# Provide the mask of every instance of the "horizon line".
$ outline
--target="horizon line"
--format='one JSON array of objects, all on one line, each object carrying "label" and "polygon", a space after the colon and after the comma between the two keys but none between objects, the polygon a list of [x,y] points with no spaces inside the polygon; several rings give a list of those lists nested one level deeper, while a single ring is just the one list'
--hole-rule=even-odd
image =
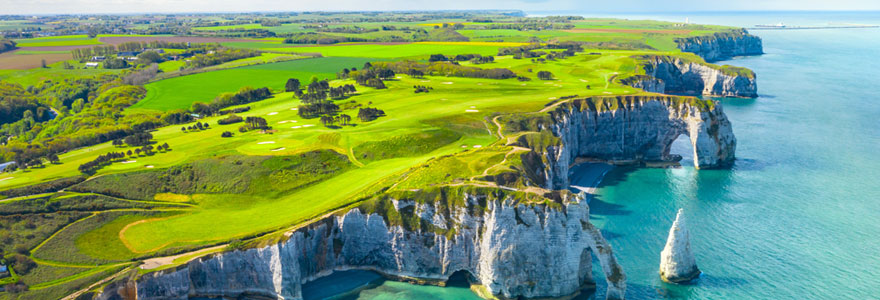
[{"label": "horizon line", "polygon": [[[0,18],[14,16],[90,16],[113,15],[142,15],[169,14],[173,15],[186,14],[248,14],[271,13],[357,13],[361,12],[368,13],[384,12],[393,13],[438,12],[489,12],[516,11],[524,13],[527,15],[531,12],[539,13],[571,12],[568,14],[560,14],[560,16],[565,15],[584,15],[577,13],[580,11],[564,10],[534,10],[512,9],[426,9],[424,10],[303,10],[299,11],[293,10],[282,10],[274,11],[270,10],[238,11],[164,11],[142,12],[100,12],[90,13],[84,12],[62,13],[26,13],[0,14]],[[804,9],[802,10],[696,10],[690,11],[686,10],[674,11],[619,11],[615,10],[603,11],[588,11],[593,14],[666,14],[689,13],[879,13],[880,9],[876,10],[854,10],[850,9],[838,10],[822,10]]]}]

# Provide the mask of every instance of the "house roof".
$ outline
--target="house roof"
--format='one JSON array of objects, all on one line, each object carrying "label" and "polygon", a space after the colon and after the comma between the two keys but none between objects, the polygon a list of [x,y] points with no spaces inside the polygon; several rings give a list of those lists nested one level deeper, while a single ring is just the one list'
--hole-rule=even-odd
[{"label": "house roof", "polygon": [[5,272],[7,271],[7,267],[4,265],[0,265],[0,272]]}]

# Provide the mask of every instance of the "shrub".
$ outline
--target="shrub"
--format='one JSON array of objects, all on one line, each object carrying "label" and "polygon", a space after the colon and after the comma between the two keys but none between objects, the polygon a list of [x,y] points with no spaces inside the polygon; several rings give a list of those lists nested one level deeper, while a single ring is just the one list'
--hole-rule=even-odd
[{"label": "shrub", "polygon": [[220,125],[224,125],[242,122],[244,119],[241,117],[234,114],[231,115],[225,118],[218,120],[218,124]]},{"label": "shrub", "polygon": [[227,138],[228,137],[233,137],[233,133],[229,131],[226,131],[221,134],[221,137]]}]

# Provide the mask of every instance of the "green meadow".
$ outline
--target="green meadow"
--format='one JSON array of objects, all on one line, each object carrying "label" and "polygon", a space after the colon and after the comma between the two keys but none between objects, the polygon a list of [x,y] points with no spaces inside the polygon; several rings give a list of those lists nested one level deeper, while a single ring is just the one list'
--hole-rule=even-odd
[{"label": "green meadow", "polygon": [[359,68],[371,59],[359,58],[329,57],[323,58],[305,59],[215,71],[172,78],[145,85],[148,91],[147,97],[130,108],[134,110],[140,109],[164,111],[168,110],[189,108],[193,102],[209,102],[221,93],[236,91],[245,86],[257,87],[269,87],[275,90],[282,89],[288,78],[296,78],[303,82],[307,82],[313,75],[321,79],[332,79],[336,77],[336,73],[344,68]]},{"label": "green meadow", "polygon": [[480,43],[476,44],[464,42],[439,42],[435,43],[429,42],[423,43],[405,43],[400,45],[388,44],[343,44],[331,46],[309,46],[278,48],[269,48],[264,50],[271,51],[301,53],[319,53],[325,56],[331,57],[335,56],[348,57],[387,58],[427,57],[431,54],[443,53],[447,55],[468,54],[495,55],[499,48],[508,46],[506,44],[494,45],[491,43]]}]

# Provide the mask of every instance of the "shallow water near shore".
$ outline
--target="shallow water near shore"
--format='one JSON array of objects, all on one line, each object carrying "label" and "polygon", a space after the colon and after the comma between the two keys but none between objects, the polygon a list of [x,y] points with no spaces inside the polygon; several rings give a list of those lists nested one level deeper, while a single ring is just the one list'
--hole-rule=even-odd
[{"label": "shallow water near shore", "polygon": [[[751,68],[758,74],[759,99],[722,99],[738,141],[736,164],[729,170],[695,170],[688,160],[689,145],[677,144],[673,151],[684,156],[682,168],[666,169],[617,168],[607,173],[590,204],[593,222],[601,228],[625,270],[628,280],[627,299],[868,299],[877,297],[880,286],[880,207],[880,105],[878,98],[880,59],[875,55],[880,47],[880,29],[752,31],[763,38],[766,55],[719,62]],[[684,209],[690,227],[692,247],[703,275],[690,285],[663,284],[658,277],[659,255],[678,207]],[[880,23],[880,13],[825,14],[811,13],[778,19],[774,14],[753,14],[689,16],[692,22],[745,26],[797,20],[804,26],[829,22]],[[343,299],[479,299],[464,287],[440,288],[386,281],[348,295]],[[598,285],[597,299],[603,299],[604,283],[598,270],[594,272]],[[680,16],[638,17],[671,20]]]}]

